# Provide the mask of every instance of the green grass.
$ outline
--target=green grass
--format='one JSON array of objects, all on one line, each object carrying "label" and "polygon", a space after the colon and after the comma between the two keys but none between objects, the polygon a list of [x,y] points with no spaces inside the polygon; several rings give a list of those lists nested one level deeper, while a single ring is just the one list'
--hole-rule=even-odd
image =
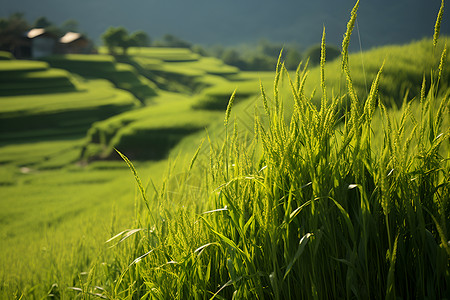
[{"label": "green grass", "polygon": [[[99,74],[108,74],[135,90],[153,80],[162,90],[145,101],[147,106],[116,114],[136,101],[129,93],[116,90],[107,80],[85,80],[76,76],[72,78],[77,91],[41,96],[0,96],[0,121],[15,117],[19,131],[4,130],[0,136],[0,235],[2,250],[0,257],[0,298],[76,298],[235,299],[423,298],[444,299],[450,292],[450,227],[449,100],[447,61],[437,86],[437,69],[445,38],[434,49],[430,39],[408,45],[387,47],[350,55],[344,51],[344,67],[337,61],[304,71],[288,72],[278,63],[277,72],[239,72],[215,59],[201,57],[185,49],[130,49],[129,58],[117,57],[119,63],[110,56],[71,56],[62,60],[73,67],[81,63],[92,70],[97,66]],[[40,62],[34,65],[27,63],[15,75],[36,73],[36,78],[68,75]],[[100,109],[111,107],[116,115],[93,124],[86,137],[82,134],[93,121],[99,119]],[[132,175],[114,147],[133,159]],[[30,130],[53,119],[58,125],[38,130]],[[169,155],[169,160],[145,162],[133,158],[160,158]],[[384,59],[386,61],[377,84],[370,88]],[[237,87],[234,103],[228,104],[229,97]],[[101,156],[117,160],[97,161]]]},{"label": "green grass", "polygon": [[14,59],[14,56],[9,52],[4,51],[0,51],[0,60],[10,60]]},{"label": "green grass", "polygon": [[[111,84],[103,80],[83,80],[65,70],[52,68],[46,62],[30,61],[5,60],[0,62],[0,78],[2,78],[0,85],[0,137],[1,141],[31,137],[79,133],[85,132],[93,122],[97,121],[140,105],[130,93],[114,88]],[[109,62],[111,66],[116,67],[107,57],[102,60],[98,58],[90,60],[105,64]],[[122,69],[124,73],[131,71],[125,65]],[[123,82],[131,87],[132,81],[127,82]]]},{"label": "green grass", "polygon": [[22,138],[55,135],[64,135],[85,132],[93,122],[100,120],[121,112],[137,107],[139,103],[130,93],[114,88],[111,84],[103,80],[83,80],[64,70],[49,67],[49,63],[34,61],[1,60],[0,65],[0,141],[17,140]]},{"label": "green grass", "polygon": [[235,97],[237,102],[250,98],[254,98],[259,96],[259,81],[263,82],[267,84],[273,81],[273,72],[242,72],[237,76],[232,77],[233,80],[223,81],[219,84],[215,84],[205,88],[197,95],[196,102],[193,106],[194,109],[198,109],[217,110],[222,111],[226,109],[229,97],[233,92],[236,89]]},{"label": "green grass", "polygon": [[43,62],[31,61],[3,60],[0,63],[0,76],[1,80],[0,87],[0,96],[9,96],[31,94],[40,94],[72,91],[76,90],[76,84],[70,74],[64,70],[49,68],[49,65]]},{"label": "green grass", "polygon": [[132,157],[142,159],[161,159],[167,154],[168,150],[174,146],[181,138],[191,133],[208,127],[221,113],[202,111],[192,111],[191,107],[194,99],[175,93],[161,91],[159,96],[154,98],[154,104],[141,109],[121,114],[103,121],[95,123],[88,132],[85,153],[88,160],[94,157],[118,157],[112,149],[116,148]]},{"label": "green grass", "polygon": [[4,144],[0,149],[0,165],[11,164],[17,166],[19,172],[19,167],[25,167],[38,170],[52,165],[60,168],[77,161],[80,149],[83,140],[78,137],[78,139],[56,140],[42,141],[44,140],[31,141],[19,144]]},{"label": "green grass", "polygon": [[[96,257],[108,256],[108,251],[98,250],[104,248],[104,242],[119,228],[129,225],[128,220],[133,218],[134,202],[129,200],[133,193],[132,178],[123,180],[130,173],[125,164],[110,162],[96,162],[84,167],[78,164],[80,151],[84,140],[82,136],[69,139],[38,140],[0,146],[0,188],[2,196],[0,200],[0,236],[2,248],[0,278],[0,298],[9,299],[19,298],[23,293],[28,299],[41,298],[49,294],[60,295],[63,299],[76,297],[76,292],[66,288],[78,286],[86,278],[83,272],[88,272],[91,264],[98,261]],[[162,178],[162,168],[160,163],[137,164],[150,172]]]},{"label": "green grass", "polygon": [[[414,86],[418,92],[412,102],[407,102],[399,109],[387,110],[383,102],[382,86],[384,73],[390,67],[386,64],[372,82],[366,97],[358,98],[346,50],[356,16],[358,4],[354,8],[343,45],[342,75],[345,79],[343,94],[328,94],[327,70],[322,59],[318,82],[320,109],[316,108],[316,100],[305,92],[304,80],[308,73],[301,70],[292,77],[279,62],[272,90],[261,85],[262,113],[254,113],[254,134],[240,134],[240,122],[232,123],[229,113],[231,104],[227,108],[223,142],[204,144],[210,157],[203,156],[202,146],[182,171],[172,169],[159,189],[148,195],[133,165],[126,160],[134,175],[142,198],[137,210],[134,230],[124,230],[110,240],[111,245],[116,243],[114,259],[104,261],[102,270],[93,267],[90,279],[80,285],[80,295],[87,295],[100,285],[105,298],[198,299],[320,299],[339,298],[374,299],[445,298],[450,292],[450,222],[449,91],[445,88],[439,91],[437,84],[442,77],[434,71],[421,87]],[[293,112],[286,119],[283,106],[290,101]],[[283,83],[291,87],[290,97],[282,90]],[[342,119],[339,105],[349,105]],[[438,60],[442,53],[437,51],[428,55]]]},{"label": "green grass", "polygon": [[[57,170],[53,171],[43,171],[21,175],[19,184],[16,180],[14,185],[2,187],[1,214],[2,226],[1,233],[2,245],[9,245],[3,248],[0,260],[2,265],[0,294],[2,298],[11,298],[13,290],[19,293],[26,291],[27,297],[40,298],[44,295],[48,294],[53,283],[61,286],[61,293],[68,294],[66,286],[76,286],[81,272],[87,271],[91,262],[95,258],[108,235],[105,231],[111,231],[107,224],[112,224],[114,203],[128,203],[122,198],[129,198],[132,188],[111,191],[110,187],[120,185],[117,179],[125,175],[124,171],[107,170],[94,172],[90,171],[70,172]],[[117,216],[119,220],[131,218],[132,206],[118,205]]]},{"label": "green grass", "polygon": [[220,80],[229,79],[238,74],[239,70],[237,68],[224,64],[221,60],[211,57],[202,57],[188,49],[166,48],[132,48],[128,55],[117,57],[120,61],[134,66],[139,72],[158,85],[158,87],[165,90],[186,93],[196,93],[200,90],[215,83]]},{"label": "green grass", "polygon": [[[369,92],[371,83],[374,79],[380,67],[384,62],[385,66],[381,80],[379,91],[385,105],[392,106],[401,106],[404,97],[407,92],[410,94],[408,100],[420,92],[423,76],[427,78],[428,85],[431,70],[437,69],[440,61],[440,53],[442,53],[445,44],[448,44],[448,38],[443,37],[441,43],[434,49],[430,38],[404,45],[399,45],[385,46],[360,53],[356,53],[349,55],[349,60],[352,76],[353,84],[357,94],[360,99],[366,98]],[[325,71],[327,75],[327,93],[342,94],[345,90],[345,78],[340,71],[340,61],[337,60],[327,64]],[[313,84],[320,79],[320,68],[311,69],[309,76],[312,80],[306,84],[305,89],[306,93],[311,94],[316,86]],[[443,73],[440,88],[445,89],[448,87],[450,69],[446,68]],[[313,101],[320,102],[320,94],[318,93]],[[450,59],[447,55],[446,64],[450,63]]]},{"label": "green grass", "polygon": [[14,138],[15,132],[36,131],[38,129],[56,129],[60,130],[69,129],[78,129],[79,132],[85,132],[90,125],[94,122],[133,108],[138,106],[138,102],[132,95],[127,92],[115,89],[108,84],[100,81],[94,81],[83,84],[86,89],[73,92],[48,94],[44,96],[40,95],[34,95],[12,96],[0,97],[0,101],[2,105],[0,109],[0,129],[2,139],[7,139]]},{"label": "green grass", "polygon": [[49,67],[48,63],[35,61],[19,60],[12,59],[10,60],[3,61],[0,65],[0,74],[5,77],[12,75],[10,74],[18,73],[34,71],[40,71],[47,70]]},{"label": "green grass", "polygon": [[[198,54],[194,53],[189,49],[181,48],[166,48],[162,47],[140,48],[135,48],[133,47],[128,50],[128,55],[136,56],[140,56],[154,59],[158,59],[167,62],[177,62],[196,61],[200,57]],[[105,54],[105,49],[101,47],[100,52]]]},{"label": "green grass", "polygon": [[57,55],[45,58],[45,61],[49,63],[52,67],[65,69],[71,72],[90,79],[95,78],[100,78],[109,80],[117,87],[131,92],[134,96],[144,103],[152,97],[156,95],[155,85],[146,78],[140,75],[132,66],[125,64],[117,63],[113,56],[107,55],[92,55],[72,54],[70,55]]}]

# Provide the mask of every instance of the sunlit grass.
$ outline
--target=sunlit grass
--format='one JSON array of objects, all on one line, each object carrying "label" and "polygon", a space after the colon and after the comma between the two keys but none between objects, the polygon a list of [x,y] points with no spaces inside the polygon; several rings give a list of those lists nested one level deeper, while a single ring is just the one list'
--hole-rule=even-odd
[{"label": "sunlit grass", "polygon": [[[0,298],[73,298],[234,299],[427,298],[445,298],[450,287],[449,244],[449,98],[446,67],[437,88],[437,68],[445,40],[432,49],[430,39],[409,45],[386,47],[348,56],[344,51],[344,74],[340,61],[324,63],[318,68],[287,72],[280,61],[275,72],[239,72],[213,58],[202,58],[186,49],[129,49],[130,56],[143,70],[160,72],[157,76],[139,77],[134,66],[116,62],[111,56],[67,56],[62,63],[85,63],[91,70],[97,62],[100,74],[110,67],[124,88],[131,89],[150,83],[148,78],[169,89],[185,91],[180,93],[161,90],[143,107],[94,123],[85,140],[81,135],[65,140],[70,131],[64,129],[52,140],[19,144],[3,143],[0,147],[0,234],[2,248],[0,278]],[[129,93],[116,91],[106,80],[76,81],[78,92],[56,94],[45,101],[39,97],[2,97],[4,113],[49,113],[73,106],[79,113],[133,100]],[[180,141],[170,153],[171,160],[158,162],[126,161],[138,177],[136,189],[126,163],[119,161],[83,161],[82,158],[119,158],[115,148],[133,158],[136,148],[150,156],[156,148],[164,148],[163,154]],[[198,103],[205,100],[221,107],[221,111],[198,110]],[[53,70],[41,77],[64,76],[69,73]],[[26,135],[26,131],[10,134],[17,139]],[[228,101],[234,90],[234,103]],[[91,117],[84,113],[81,122]]]},{"label": "sunlit grass", "polygon": [[[450,276],[449,214],[450,210],[449,129],[449,92],[445,89],[438,92],[439,76],[434,70],[429,78],[414,85],[416,93],[412,102],[394,99],[404,105],[391,113],[383,103],[382,87],[385,70],[390,73],[388,63],[379,65],[379,72],[368,87],[366,96],[361,97],[355,83],[346,47],[356,19],[357,4],[347,29],[342,61],[343,90],[334,94],[327,91],[329,72],[322,61],[320,72],[319,104],[306,90],[308,70],[300,68],[295,75],[290,75],[279,60],[272,91],[261,83],[261,99],[264,109],[253,114],[254,134],[240,134],[240,118],[231,123],[232,97],[228,106],[221,142],[209,139],[209,145],[202,144],[184,171],[173,171],[172,163],[161,186],[149,200],[141,180],[135,178],[146,204],[137,209],[134,229],[122,231],[108,241],[112,244],[117,243],[115,259],[107,262],[106,274],[93,269],[93,280],[83,283],[81,293],[87,295],[100,282],[103,296],[110,298],[197,299],[318,299],[341,298],[372,299],[387,298],[445,298],[449,292]],[[291,101],[292,111],[287,118],[283,107]],[[445,56],[435,52],[429,54],[436,61]],[[290,97],[282,88],[283,84],[291,87]],[[210,156],[200,155],[205,146]],[[136,177],[136,168],[127,160]]]}]

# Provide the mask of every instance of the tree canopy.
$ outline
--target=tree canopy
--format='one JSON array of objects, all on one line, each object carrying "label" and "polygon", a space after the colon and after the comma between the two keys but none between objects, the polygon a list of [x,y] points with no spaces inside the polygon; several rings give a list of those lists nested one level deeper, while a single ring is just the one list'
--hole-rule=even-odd
[{"label": "tree canopy", "polygon": [[28,23],[24,18],[24,15],[20,13],[16,13],[6,18],[0,18],[0,50],[4,50],[14,52],[14,48],[18,46],[23,35],[30,27]]},{"label": "tree canopy", "polygon": [[115,48],[122,48],[122,54],[126,55],[128,47],[145,47],[150,45],[150,39],[146,32],[140,30],[135,32],[130,35],[127,30],[122,26],[117,27],[110,27],[106,30],[102,36],[102,39],[105,46],[108,47],[110,53],[115,54]]}]

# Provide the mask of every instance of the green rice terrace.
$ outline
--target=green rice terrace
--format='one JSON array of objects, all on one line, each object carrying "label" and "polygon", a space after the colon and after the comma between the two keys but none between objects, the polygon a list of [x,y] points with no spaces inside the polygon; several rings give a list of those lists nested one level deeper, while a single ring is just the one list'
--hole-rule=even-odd
[{"label": "green rice terrace", "polygon": [[[342,46],[341,56],[329,62],[322,57],[320,66],[310,67],[305,59],[294,72],[283,66],[283,51],[272,72],[242,71],[216,58],[203,56],[185,48],[131,47],[125,55],[111,56],[105,48],[92,55],[75,54],[50,56],[37,60],[17,60],[7,52],[0,52],[0,267],[0,299],[441,299],[450,299],[450,58],[447,51],[448,37],[437,36],[403,45],[386,46],[348,54],[348,46],[359,4],[355,5]],[[322,49],[327,41],[324,30]]]}]

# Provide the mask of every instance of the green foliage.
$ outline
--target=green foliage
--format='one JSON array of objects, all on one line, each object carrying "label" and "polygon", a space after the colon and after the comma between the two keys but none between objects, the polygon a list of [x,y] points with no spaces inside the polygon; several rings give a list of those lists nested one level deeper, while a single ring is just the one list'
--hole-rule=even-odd
[{"label": "green foliage", "polygon": [[100,122],[94,124],[88,131],[84,159],[91,160],[97,158],[110,158],[117,157],[112,149],[117,149],[131,158],[138,159],[148,159],[155,160],[165,158],[170,149],[174,146],[184,137],[194,132],[205,128],[215,120],[222,113],[190,110],[193,99],[173,93],[165,92],[154,99],[157,104],[133,111],[127,112]]},{"label": "green foliage", "polygon": [[263,73],[241,72],[239,81],[230,81],[218,82],[220,83],[203,89],[197,96],[195,104],[193,106],[194,109],[202,109],[222,111],[226,111],[228,100],[235,89],[235,96],[236,104],[250,98],[254,98],[258,97],[259,90],[258,87],[258,81],[262,80],[267,83],[272,81],[273,73],[269,72]]},{"label": "green foliage", "polygon": [[76,85],[72,76],[67,72],[63,70],[49,68],[48,64],[42,62],[19,60],[2,60],[0,63],[0,76],[1,80],[0,87],[0,96],[12,96],[32,94],[39,94],[68,92],[72,92],[76,91]]},{"label": "green foliage", "polygon": [[235,67],[224,64],[224,62],[216,58],[210,57],[202,57],[188,49],[180,48],[153,48],[131,48],[129,59],[125,60],[120,60],[133,66],[142,74],[154,82],[161,89],[185,93],[195,93],[204,88],[213,85],[218,85],[227,81],[227,79],[237,75],[239,70]]},{"label": "green foliage", "polygon": [[[419,131],[433,129],[425,117],[416,127],[404,132],[407,123],[416,123],[417,117],[408,118],[410,111],[407,107],[400,113],[402,122],[398,123],[386,112],[373,120],[369,109],[355,121],[350,111],[343,129],[336,130],[338,118],[334,110],[340,98],[332,98],[328,105],[317,111],[302,91],[302,81],[306,73],[299,73],[299,81],[292,82],[292,97],[296,107],[294,114],[287,124],[276,107],[268,106],[267,116],[257,116],[257,133],[253,142],[248,142],[235,131],[222,145],[211,144],[211,164],[205,172],[205,161],[198,162],[199,166],[176,177],[178,184],[174,191],[170,176],[151,202],[151,207],[141,213],[131,242],[119,241],[116,258],[109,268],[119,268],[120,277],[111,276],[102,286],[110,297],[145,297],[182,299],[186,297],[199,298],[214,296],[227,299],[232,297],[284,299],[343,297],[348,298],[419,297],[442,298],[448,293],[449,273],[448,229],[449,166],[442,154],[449,153],[444,141],[449,137],[448,127],[439,127],[431,137]],[[443,100],[441,107],[448,105],[448,97],[437,99],[430,95],[423,103],[423,117],[431,112],[427,109]],[[380,147],[372,142],[371,133],[379,121],[383,122],[381,135],[386,139]],[[448,125],[448,111],[442,111],[435,116]],[[377,87],[376,81],[371,93],[372,98]]]},{"label": "green foliage", "polygon": [[129,41],[131,47],[146,47],[150,46],[151,42],[150,38],[147,33],[141,30],[134,32],[130,35],[129,39],[130,43]]},{"label": "green foliage", "polygon": [[130,92],[138,99],[144,103],[156,94],[156,87],[146,78],[142,76],[131,66],[127,64],[117,63],[114,57],[107,55],[95,55],[72,54],[68,55],[57,55],[44,58],[52,67],[61,68],[90,79],[96,78],[100,78],[109,80],[118,88],[126,90]]},{"label": "green foliage", "polygon": [[185,41],[174,35],[170,34],[165,34],[162,38],[162,40],[155,41],[154,46],[159,47],[179,48],[191,48],[192,45],[190,43]]},{"label": "green foliage", "polygon": [[243,45],[239,47],[217,48],[211,48],[210,50],[211,54],[222,59],[226,63],[230,65],[235,66],[242,70],[249,71],[264,71],[273,70],[276,65],[279,52],[283,49],[285,64],[289,70],[295,70],[302,56],[298,46],[293,44],[283,45],[272,43],[266,40],[261,40],[256,46],[252,45]]},{"label": "green foliage", "polygon": [[[326,93],[325,58],[325,34],[323,39],[320,71],[322,91],[321,105],[318,109],[304,87],[308,74],[306,68],[298,68],[295,77],[290,76],[282,62],[278,60],[272,99],[260,85],[265,111],[254,115],[254,134],[240,134],[238,122],[229,128],[231,103],[226,113],[226,123],[223,143],[210,141],[208,158],[198,157],[198,149],[190,165],[180,172],[170,165],[166,179],[148,202],[149,208],[136,211],[135,229],[123,231],[107,241],[115,244],[116,258],[107,263],[109,272],[102,281],[103,296],[114,298],[197,299],[250,299],[409,298],[445,298],[449,293],[450,282],[449,211],[450,207],[449,122],[449,91],[438,92],[439,77],[432,76],[428,89],[424,81],[420,98],[405,103],[401,109],[388,111],[381,101],[377,103],[379,86],[388,65],[381,66],[364,101],[358,97],[353,82],[347,47],[356,16],[357,1],[344,38],[342,68],[350,104],[342,119],[338,111],[344,97]],[[286,118],[283,108],[288,99],[293,103],[293,112]],[[141,193],[145,190],[133,166],[134,174]],[[292,88],[289,98],[283,91],[283,82]]]},{"label": "green foliage", "polygon": [[0,51],[0,60],[10,60],[14,59],[13,55],[9,52],[4,51]]},{"label": "green foliage", "polygon": [[30,26],[24,18],[23,14],[19,13],[15,13],[7,18],[0,18],[0,50],[7,51],[14,53],[16,48],[20,47],[21,40],[22,34],[30,28]]},{"label": "green foliage", "polygon": [[110,53],[114,55],[114,48],[119,47],[121,47],[123,51],[123,54],[126,54],[126,51],[129,46],[128,45],[128,31],[123,27],[109,27],[102,36],[102,39],[105,46],[108,47]]},{"label": "green foliage", "polygon": [[69,72],[59,69],[50,68],[46,62],[6,60],[0,62],[0,78],[2,78],[0,86],[0,139],[4,140],[51,135],[58,135],[62,132],[71,133],[83,133],[94,122],[135,107],[138,105],[137,100],[127,92],[116,89],[105,81],[88,81],[83,83],[78,81]]},{"label": "green foliage", "polygon": [[37,18],[34,23],[33,26],[35,28],[45,28],[49,27],[53,25],[54,24],[45,17],[46,16],[42,16],[38,18]]},{"label": "green foliage", "polygon": [[[384,62],[385,66],[381,79],[379,91],[381,96],[381,100],[386,106],[390,107],[394,106],[401,107],[405,96],[410,100],[420,92],[424,74],[430,84],[430,70],[438,68],[440,61],[440,56],[436,54],[442,52],[444,48],[444,44],[448,42],[448,38],[443,36],[442,41],[433,51],[432,39],[426,39],[405,45],[393,45],[376,48],[360,53],[350,53],[348,56],[348,62],[352,81],[356,94],[359,99],[366,99],[370,88],[370,82],[375,79],[377,72],[380,67]],[[326,67],[327,75],[327,93],[332,94],[344,93],[346,77],[342,73],[342,60],[335,60],[327,63]],[[305,92],[310,95],[316,87],[316,81],[320,80],[320,72],[319,68],[311,68],[309,76],[312,80],[305,85]],[[442,79],[440,85],[441,90],[446,90],[450,70],[444,68],[442,74]],[[316,94],[314,97],[314,103],[320,103],[320,94]],[[444,64],[449,64],[450,59],[447,57]],[[349,104],[344,102],[343,108]],[[431,56],[430,53],[436,53]]]},{"label": "green foliage", "polygon": [[437,43],[439,38],[441,25],[442,20],[443,16],[444,8],[444,0],[442,0],[438,15],[436,20],[434,36],[433,37],[433,46],[436,46]]},{"label": "green foliage", "polygon": [[79,28],[79,24],[77,20],[73,19],[68,19],[62,23],[60,27],[62,32],[80,32]]},{"label": "green foliage", "polygon": [[109,27],[102,35],[103,44],[108,48],[110,54],[115,54],[115,48],[122,48],[122,54],[126,55],[129,47],[146,47],[150,45],[150,40],[149,36],[145,32],[141,30],[134,32],[130,35],[126,29],[122,26],[117,27]]},{"label": "green foliage", "polygon": [[[276,68],[275,81],[272,72],[241,72],[212,57],[201,57],[188,49],[130,48],[126,57],[94,56],[71,56],[55,59],[68,68],[99,74],[133,86],[137,72],[154,81],[161,87],[184,94],[161,90],[152,100],[152,104],[132,111],[125,103],[135,103],[130,93],[118,91],[106,80],[86,80],[55,69],[42,62],[5,65],[0,71],[3,77],[16,76],[28,84],[35,79],[58,82],[57,78],[69,78],[77,90],[71,92],[15,97],[1,95],[0,118],[20,113],[25,119],[13,126],[1,124],[0,128],[34,127],[39,123],[28,118],[40,115],[42,124],[55,120],[55,124],[35,135],[24,132],[3,132],[1,138],[20,139],[20,143],[2,142],[0,146],[0,237],[2,241],[0,298],[68,298],[239,299],[420,298],[445,299],[450,287],[449,219],[450,209],[448,56],[444,47],[426,40],[405,46],[393,46],[351,55],[344,49],[343,62],[325,63],[327,50],[324,31],[320,52],[320,66],[308,70],[303,64],[294,72],[288,72],[285,51],[272,63]],[[67,139],[73,132],[80,133],[112,105],[116,114],[121,108],[129,111],[93,124],[85,140],[79,135]],[[114,147],[130,158],[163,158],[176,143],[166,174],[161,173],[167,161],[142,164],[115,153]],[[101,157],[124,158],[133,172],[131,177],[125,163],[94,160]],[[201,107],[226,107],[231,95],[223,126],[223,113],[197,109]],[[137,185],[135,201],[129,201],[134,179]],[[42,141],[42,133],[53,134],[53,140]],[[79,160],[81,156],[93,160],[87,165]],[[350,38],[352,27],[350,21],[345,40]],[[267,46],[264,51],[268,56],[274,49]],[[152,175],[148,184],[142,179]],[[356,18],[357,5],[351,14]],[[411,96],[403,97],[407,88]]]}]

